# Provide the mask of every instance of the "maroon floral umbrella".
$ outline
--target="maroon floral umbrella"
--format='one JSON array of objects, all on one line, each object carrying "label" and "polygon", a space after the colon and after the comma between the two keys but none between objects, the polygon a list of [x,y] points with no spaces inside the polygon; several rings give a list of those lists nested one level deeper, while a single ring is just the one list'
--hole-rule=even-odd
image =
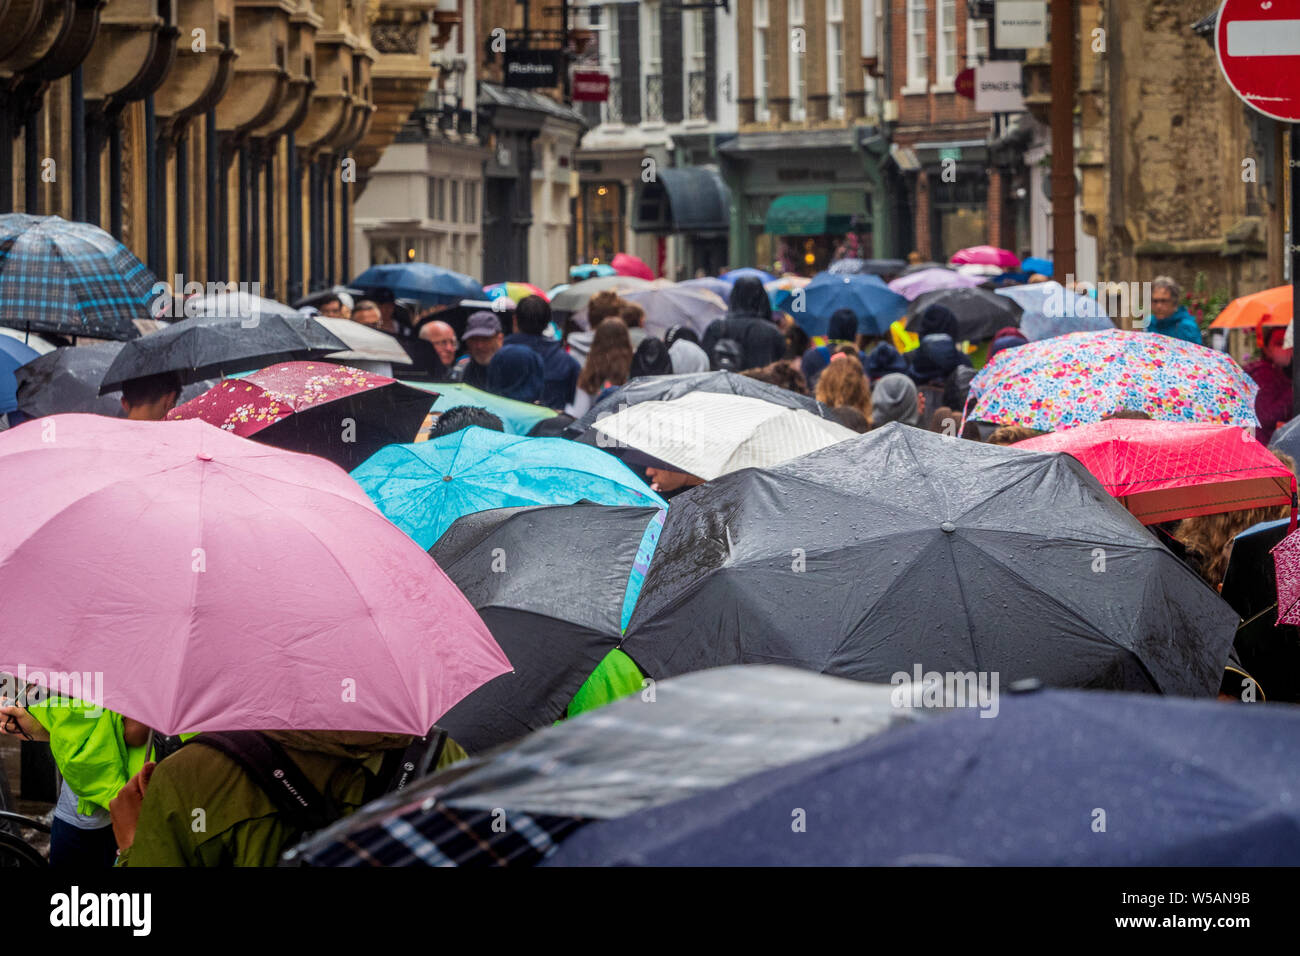
[{"label": "maroon floral umbrella", "polygon": [[349,471],[387,444],[413,442],[437,394],[412,388],[391,378],[347,366],[303,361],[274,365],[239,379],[226,379],[198,397],[171,411],[169,419],[200,419],[235,434],[281,448],[317,455],[332,461]]}]

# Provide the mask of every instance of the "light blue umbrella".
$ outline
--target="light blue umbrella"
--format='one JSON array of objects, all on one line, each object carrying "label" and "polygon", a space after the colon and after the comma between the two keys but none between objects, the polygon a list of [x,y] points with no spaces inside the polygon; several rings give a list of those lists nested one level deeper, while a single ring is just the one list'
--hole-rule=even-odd
[{"label": "light blue umbrella", "polygon": [[826,272],[818,274],[803,290],[804,309],[800,312],[797,299],[791,302],[790,313],[801,327],[811,336],[825,335],[828,331],[829,319],[836,310],[846,308],[855,313],[859,321],[859,334],[883,336],[888,334],[890,324],[903,317],[907,310],[908,300],[890,289],[879,276],[866,274],[843,275]]},{"label": "light blue umbrella", "polygon": [[742,267],[723,273],[719,278],[733,285],[740,278],[748,276],[757,278],[765,284],[774,281],[776,277],[770,273],[753,267]]},{"label": "light blue umbrella", "polygon": [[1030,341],[1037,341],[1074,332],[1101,331],[1114,328],[1114,323],[1104,315],[1099,304],[1095,299],[1067,290],[1058,282],[1049,281],[1038,283],[1012,286],[995,290],[997,294],[1011,299],[1024,309],[1020,327]]},{"label": "light blue umbrella", "polygon": [[34,359],[39,358],[40,353],[23,343],[7,336],[0,336],[0,414],[6,414],[17,410],[17,381],[14,375],[16,369]]},{"label": "light blue umbrella", "polygon": [[617,275],[616,270],[610,265],[606,263],[599,264],[581,264],[573,266],[569,269],[570,278],[574,281],[581,281],[592,278]]},{"label": "light blue umbrella", "polygon": [[455,406],[474,406],[483,408],[499,417],[509,433],[517,435],[525,435],[539,422],[555,416],[558,412],[549,408],[513,400],[463,383],[450,383],[446,382],[430,383],[409,381],[403,383],[438,395],[432,406],[432,412],[441,413]]},{"label": "light blue umbrella", "polygon": [[667,507],[667,503],[622,462],[598,448],[557,438],[529,438],[472,427],[422,443],[386,446],[351,472],[353,476],[385,515],[427,551],[458,517],[483,510],[515,506],[567,504],[585,500],[601,504]]}]

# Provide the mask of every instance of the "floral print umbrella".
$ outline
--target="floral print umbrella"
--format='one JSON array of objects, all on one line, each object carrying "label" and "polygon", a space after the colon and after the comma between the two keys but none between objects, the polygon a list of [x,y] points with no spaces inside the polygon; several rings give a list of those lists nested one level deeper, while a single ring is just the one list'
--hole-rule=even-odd
[{"label": "floral print umbrella", "polygon": [[321,362],[290,362],[268,367],[240,379],[228,379],[169,413],[168,419],[198,418],[234,434],[290,450],[319,455],[351,470],[384,445],[412,442],[437,395],[409,387],[391,378],[351,367]]},{"label": "floral print umbrella", "polygon": [[1117,410],[1145,411],[1155,420],[1223,423],[1251,429],[1259,425],[1253,408],[1257,386],[1228,355],[1212,349],[1154,333],[1110,330],[1072,333],[1001,351],[972,381],[966,418],[984,421],[1025,425],[1042,431],[1055,431],[1099,420]]}]

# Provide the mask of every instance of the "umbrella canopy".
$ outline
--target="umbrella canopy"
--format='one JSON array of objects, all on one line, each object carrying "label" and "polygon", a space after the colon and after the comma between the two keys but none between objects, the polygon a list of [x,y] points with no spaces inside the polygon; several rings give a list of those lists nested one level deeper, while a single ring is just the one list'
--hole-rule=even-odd
[{"label": "umbrella canopy", "polygon": [[597,264],[583,264],[572,266],[569,271],[570,278],[576,282],[598,277],[603,277],[617,275],[616,270],[610,265],[605,263]]},{"label": "umbrella canopy", "polygon": [[569,504],[586,499],[598,504],[667,507],[666,503],[619,460],[593,447],[558,438],[529,438],[472,427],[422,443],[387,446],[351,473],[389,519],[424,548],[432,547],[456,518],[488,509],[528,505]]},{"label": "umbrella canopy", "polygon": [[22,661],[28,672],[102,672],[103,705],[166,733],[248,729],[388,731],[423,734],[464,695],[510,667],[478,616],[432,560],[383,518],[346,473],[325,460],[246,441],[200,422],[140,422],[65,414],[0,433],[0,486],[24,490],[0,503],[0,592],[5,593],[3,671]]},{"label": "umbrella canopy", "polygon": [[258,368],[279,362],[321,357],[326,354],[347,349],[347,344],[313,319],[300,316],[258,316],[250,328],[248,318],[195,317],[175,323],[161,331],[131,342],[121,350],[104,376],[100,386],[100,394],[120,389],[126,380],[167,372],[176,372],[187,382]]},{"label": "umbrella canopy", "polygon": [[622,637],[622,611],[643,539],[650,533],[656,542],[665,512],[656,508],[616,507],[585,503],[560,506],[503,508],[473,513],[456,519],[429,552],[475,608],[511,662],[514,670],[484,685],[445,714],[438,724],[467,751],[475,754],[561,720],[573,696]]},{"label": "umbrella canopy", "polygon": [[1114,330],[1072,333],[1002,351],[971,381],[969,419],[1023,425],[1047,432],[1096,421],[1120,409],[1145,412],[1156,420],[1214,422],[1252,429],[1259,425],[1253,407],[1258,387],[1228,355],[1203,346],[1152,333]]},{"label": "umbrella canopy", "polygon": [[512,281],[492,284],[484,287],[485,292],[491,301],[504,297],[517,304],[524,298],[531,295],[536,295],[549,302],[551,297],[544,291],[538,287],[529,283]]},{"label": "umbrella canopy", "polygon": [[[997,289],[995,294],[1010,298],[1026,312],[1037,312],[1049,317],[1061,317],[1081,320],[1100,317],[1105,318],[1103,311],[1097,299],[1068,290],[1055,280],[1037,283],[1012,285]],[[1106,327],[1113,327],[1113,323],[1106,319]],[[1085,331],[1091,329],[1077,328],[1072,331]]]},{"label": "umbrella canopy", "polygon": [[999,673],[1004,684],[1033,677],[1051,684],[1203,695],[1217,691],[1237,622],[1236,614],[1136,521],[1074,459],[958,440],[896,423],[765,470],[747,468],[676,496],[622,650],[653,679],[724,664],[779,662],[861,680],[885,682],[919,664],[936,671]]},{"label": "umbrella canopy", "polygon": [[622,297],[641,306],[646,311],[642,326],[648,334],[661,338],[674,326],[686,326],[702,337],[712,321],[726,317],[727,305],[720,297],[706,290],[673,285],[625,293]]},{"label": "umbrella canopy", "polygon": [[551,303],[553,310],[557,312],[572,313],[584,309],[592,296],[601,291],[612,290],[619,293],[638,291],[650,288],[650,283],[643,279],[625,276],[614,275],[600,277],[577,282],[553,298]]},{"label": "umbrella canopy", "polygon": [[431,411],[440,414],[455,406],[474,406],[486,409],[499,417],[509,434],[525,435],[540,422],[556,416],[558,412],[549,408],[522,402],[479,389],[463,383],[425,383],[412,381],[406,384],[437,395]]},{"label": "umbrella canopy", "polygon": [[718,277],[703,277],[686,280],[676,284],[680,287],[690,289],[702,289],[713,293],[725,302],[729,302],[732,284]]},{"label": "umbrella canopy", "polygon": [[199,419],[240,436],[285,449],[321,456],[348,470],[355,467],[386,445],[413,441],[432,404],[432,395],[386,377],[354,368],[322,362],[292,362],[267,367],[242,378],[224,380],[205,393],[169,412],[168,420]]},{"label": "umbrella canopy", "polygon": [[[582,828],[567,839],[546,865],[867,866],[1190,866],[1288,865],[1300,854],[1300,812],[1292,796],[1300,785],[1300,776],[1290,744],[1300,730],[1297,708],[1238,706],[1148,697],[1050,690],[1004,697],[997,719],[984,720],[971,710],[962,710],[663,806]],[[807,808],[806,831],[790,826],[793,807]],[[1105,833],[1096,833],[1097,808],[1105,808]],[[918,787],[898,786],[902,780],[919,781]]]},{"label": "umbrella canopy", "polygon": [[332,352],[325,356],[329,361],[345,363],[355,361],[385,362],[393,364],[406,365],[413,364],[410,357],[393,336],[350,319],[334,318],[318,315],[310,318],[348,346],[344,351]]},{"label": "umbrella canopy", "polygon": [[951,271],[956,271],[955,267],[946,264],[930,261],[910,264],[903,270],[902,275],[910,275],[918,272],[936,268]]},{"label": "umbrella canopy", "polygon": [[370,266],[348,285],[364,291],[381,290],[389,292],[396,298],[412,299],[424,305],[454,305],[463,299],[483,300],[487,297],[481,284],[472,277],[423,262]]},{"label": "umbrella canopy", "polygon": [[1006,275],[1000,266],[968,263],[955,266],[955,270],[963,275],[978,277],[985,279],[998,279]]},{"label": "umbrella canopy", "polygon": [[915,298],[907,309],[907,330],[914,333],[920,332],[922,315],[932,304],[948,308],[957,319],[957,341],[980,342],[990,340],[1001,328],[1020,325],[1021,309],[1014,301],[985,289],[975,288],[951,288],[927,292]]},{"label": "umbrella canopy", "polygon": [[697,391],[753,397],[787,408],[804,409],[821,418],[831,418],[831,411],[813,398],[730,371],[711,371],[696,373],[639,377],[632,380],[596,404],[566,429],[566,434],[576,437],[590,429],[594,422],[627,407],[649,401],[668,401]]},{"label": "umbrella canopy", "polygon": [[997,267],[1001,271],[1014,271],[1019,269],[1021,265],[1019,258],[1013,253],[1004,249],[983,245],[963,249],[954,254],[950,259],[950,263],[957,265],[980,265]]},{"label": "umbrella canopy", "polygon": [[1269,442],[1270,449],[1282,451],[1300,462],[1300,414],[1287,422],[1275,431]]},{"label": "umbrella canopy", "polygon": [[811,282],[810,278],[792,275],[787,275],[765,284],[764,288],[767,292],[773,311],[792,312],[793,297],[796,291],[804,288]]},{"label": "umbrella canopy", "polygon": [[1292,322],[1293,310],[1292,285],[1286,285],[1240,297],[1230,302],[1211,324],[1210,328],[1244,328],[1253,329],[1261,325],[1284,326]]},{"label": "umbrella canopy", "polygon": [[[99,388],[105,374],[126,343],[120,342],[104,342],[59,348],[27,363],[16,371],[18,411],[27,419],[66,413],[90,413],[117,418],[124,417],[119,395],[100,395]],[[215,383],[206,380],[184,386],[178,399],[182,403],[199,396]]]},{"label": "umbrella canopy", "polygon": [[7,337],[0,337],[0,416],[17,410],[17,381],[14,374],[17,369],[34,359],[39,358],[40,353],[15,339]]},{"label": "umbrella canopy", "polygon": [[[655,683],[652,707],[643,695],[621,700],[538,731],[514,745],[416,783],[409,789],[379,800],[313,837],[295,854],[318,866],[533,865],[588,821],[616,818],[712,791],[770,768],[792,765],[930,716],[924,711],[895,707],[889,688],[832,678],[782,666],[717,668]],[[492,827],[496,808],[505,810],[511,827]]]},{"label": "umbrella canopy", "polygon": [[54,351],[58,346],[36,333],[0,326],[0,338],[9,338],[25,345],[42,355]]},{"label": "umbrella canopy", "polygon": [[1156,524],[1200,515],[1290,504],[1296,479],[1288,468],[1250,434],[1232,426],[1206,423],[1114,419],[1083,425],[1016,443],[1016,449],[1033,452],[1063,452],[1076,458],[1143,524]]},{"label": "umbrella canopy", "polygon": [[837,423],[802,410],[782,407],[757,398],[698,391],[671,400],[642,402],[596,420],[592,428],[605,437],[600,446],[620,445],[630,447],[673,466],[676,470],[710,480],[742,468],[771,466],[841,441],[857,437],[857,433]]},{"label": "umbrella canopy", "polygon": [[767,283],[772,281],[777,277],[763,270],[752,267],[741,267],[721,274],[719,278],[733,285],[740,278],[748,276],[757,278],[763,283]]},{"label": "umbrella canopy", "polygon": [[907,264],[904,260],[894,259],[866,259],[847,257],[831,263],[827,271],[833,274],[871,274],[883,277],[888,276],[899,276],[905,271]]},{"label": "umbrella canopy", "polygon": [[901,276],[888,284],[890,289],[902,296],[910,302],[925,293],[944,289],[973,288],[981,284],[982,280],[978,277],[964,275],[949,269],[933,268],[922,270]]},{"label": "umbrella canopy", "polygon": [[1027,273],[1035,273],[1051,277],[1054,273],[1054,261],[1039,257],[1030,257],[1023,260],[1020,264],[1020,271]]},{"label": "umbrella canopy", "polygon": [[242,291],[215,293],[200,297],[196,296],[183,302],[183,314],[176,318],[206,317],[217,318],[256,318],[275,316],[298,318],[301,314],[298,309],[273,300]]},{"label": "umbrella canopy", "polygon": [[1019,325],[1021,331],[1029,341],[1039,341],[1076,332],[1095,331],[1107,331],[1115,328],[1114,323],[1104,315],[1086,316],[1050,316],[1038,311],[1025,311],[1021,317]]},{"label": "umbrella canopy", "polygon": [[611,265],[618,275],[643,279],[651,282],[655,277],[654,273],[646,263],[638,257],[625,252],[619,252],[612,258]]},{"label": "umbrella canopy", "polygon": [[86,223],[66,221],[60,217],[11,213],[0,216],[0,324],[26,330],[127,341],[141,334],[134,324],[135,319],[149,319],[156,278],[125,246],[103,230]]},{"label": "umbrella canopy", "polygon": [[877,275],[836,275],[829,273],[819,273],[804,289],[804,311],[795,310],[791,313],[800,326],[811,336],[826,335],[831,315],[840,309],[849,309],[858,316],[859,334],[880,336],[887,335],[891,323],[903,316],[907,308],[907,299],[891,290]]}]

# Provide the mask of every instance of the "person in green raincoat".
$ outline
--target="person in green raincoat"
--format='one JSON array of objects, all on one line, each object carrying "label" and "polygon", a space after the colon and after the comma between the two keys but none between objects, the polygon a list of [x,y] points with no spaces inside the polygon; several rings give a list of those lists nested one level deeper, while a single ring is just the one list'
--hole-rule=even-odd
[{"label": "person in green raincoat", "polygon": [[109,814],[109,803],[144,764],[148,732],[147,726],[104,708],[77,699],[40,694],[27,701],[25,706],[5,700],[0,708],[0,732],[33,740],[49,740],[54,759],[63,780],[51,827],[50,864],[54,866],[112,867],[117,851]]}]

